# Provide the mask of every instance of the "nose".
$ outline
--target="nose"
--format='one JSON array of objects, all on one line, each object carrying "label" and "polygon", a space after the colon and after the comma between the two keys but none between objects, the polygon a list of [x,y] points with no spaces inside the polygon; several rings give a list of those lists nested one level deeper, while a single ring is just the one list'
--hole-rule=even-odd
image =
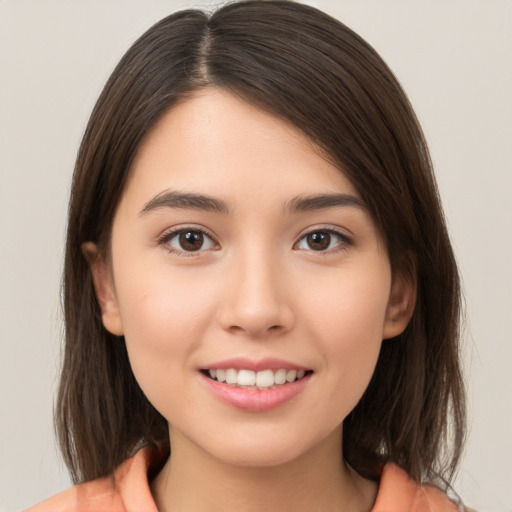
[{"label": "nose", "polygon": [[265,338],[287,332],[292,328],[295,322],[295,317],[291,302],[290,284],[279,267],[277,259],[270,254],[263,255],[252,252],[230,263],[226,285],[224,289],[219,314],[220,325],[226,330],[234,334],[243,334],[252,338]]}]

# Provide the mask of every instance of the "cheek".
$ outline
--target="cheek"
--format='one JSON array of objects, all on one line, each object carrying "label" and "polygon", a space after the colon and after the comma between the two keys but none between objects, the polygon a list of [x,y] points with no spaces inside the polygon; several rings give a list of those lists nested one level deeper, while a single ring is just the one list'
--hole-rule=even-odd
[{"label": "cheek", "polygon": [[214,309],[214,293],[200,280],[190,278],[185,272],[164,272],[161,268],[159,272],[136,273],[132,271],[123,275],[119,274],[118,281],[123,286],[118,291],[120,312],[123,324],[125,340],[133,372],[139,384],[152,403],[161,410],[160,404],[170,396],[169,387],[184,386],[179,373],[192,366],[193,362],[190,356],[195,352]]},{"label": "cheek", "polygon": [[318,335],[331,341],[334,349],[343,346],[343,343],[336,343],[336,340],[344,340],[351,346],[363,345],[382,340],[383,329],[386,315],[391,283],[389,272],[370,272],[371,266],[362,266],[362,268],[344,269],[339,274],[317,283],[315,288],[310,282],[307,300],[308,306],[307,313],[311,320],[309,325],[319,330]]},{"label": "cheek", "polygon": [[343,418],[355,407],[365,390],[372,376],[380,351],[390,286],[390,279],[387,272],[382,272],[365,276],[347,274],[335,285],[330,283],[322,301],[318,298],[310,302],[311,306],[308,310],[310,321],[311,336],[316,340],[323,356],[322,365],[326,370],[325,374],[330,384],[326,389],[332,390],[326,398],[326,403],[344,403]]}]

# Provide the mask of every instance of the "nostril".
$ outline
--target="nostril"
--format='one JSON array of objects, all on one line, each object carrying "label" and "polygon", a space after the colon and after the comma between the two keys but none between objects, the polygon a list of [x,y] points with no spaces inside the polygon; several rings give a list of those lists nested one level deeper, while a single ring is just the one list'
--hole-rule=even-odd
[{"label": "nostril", "polygon": [[239,325],[233,325],[228,328],[233,333],[241,333],[245,332],[251,335],[264,335],[265,333],[269,333],[278,332],[282,330],[284,326],[276,324],[268,327],[269,328],[264,328],[260,329],[252,328],[249,326],[244,327]]}]

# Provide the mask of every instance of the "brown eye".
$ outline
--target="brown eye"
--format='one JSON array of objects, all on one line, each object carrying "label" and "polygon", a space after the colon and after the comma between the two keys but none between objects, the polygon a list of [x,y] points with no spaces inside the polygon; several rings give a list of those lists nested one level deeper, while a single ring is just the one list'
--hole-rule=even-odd
[{"label": "brown eye", "polygon": [[169,246],[170,250],[174,252],[199,252],[197,251],[212,249],[215,245],[214,241],[210,237],[200,230],[185,229],[177,231],[166,237],[165,243]]},{"label": "brown eye", "polygon": [[307,242],[310,249],[315,250],[326,250],[329,246],[331,237],[329,233],[323,233],[312,233],[307,236]]},{"label": "brown eye", "polygon": [[189,251],[195,251],[200,250],[202,246],[204,241],[204,237],[201,232],[187,231],[188,232],[183,232],[179,234],[179,244],[184,250]]},{"label": "brown eye", "polygon": [[296,245],[296,248],[320,252],[339,248],[344,245],[350,244],[350,240],[342,234],[331,230],[317,230],[309,233],[303,236]]}]

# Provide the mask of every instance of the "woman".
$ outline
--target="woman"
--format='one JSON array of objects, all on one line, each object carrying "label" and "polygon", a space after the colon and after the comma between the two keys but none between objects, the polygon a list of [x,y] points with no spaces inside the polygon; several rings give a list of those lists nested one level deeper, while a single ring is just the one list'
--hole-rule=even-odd
[{"label": "woman", "polygon": [[[390,71],[371,47],[345,26],[313,8],[281,1],[228,4],[209,17],[199,11],[178,12],[152,27],[123,57],[107,84],[93,112],[77,160],[70,206],[65,274],[66,352],[56,413],[62,450],[75,482],[85,482],[33,510],[200,510],[213,508],[320,510],[456,510],[456,505],[431,484],[449,480],[458,463],[464,435],[464,399],[458,356],[459,282],[425,143],[410,104]],[[453,443],[446,445],[447,426],[453,428]]]}]

